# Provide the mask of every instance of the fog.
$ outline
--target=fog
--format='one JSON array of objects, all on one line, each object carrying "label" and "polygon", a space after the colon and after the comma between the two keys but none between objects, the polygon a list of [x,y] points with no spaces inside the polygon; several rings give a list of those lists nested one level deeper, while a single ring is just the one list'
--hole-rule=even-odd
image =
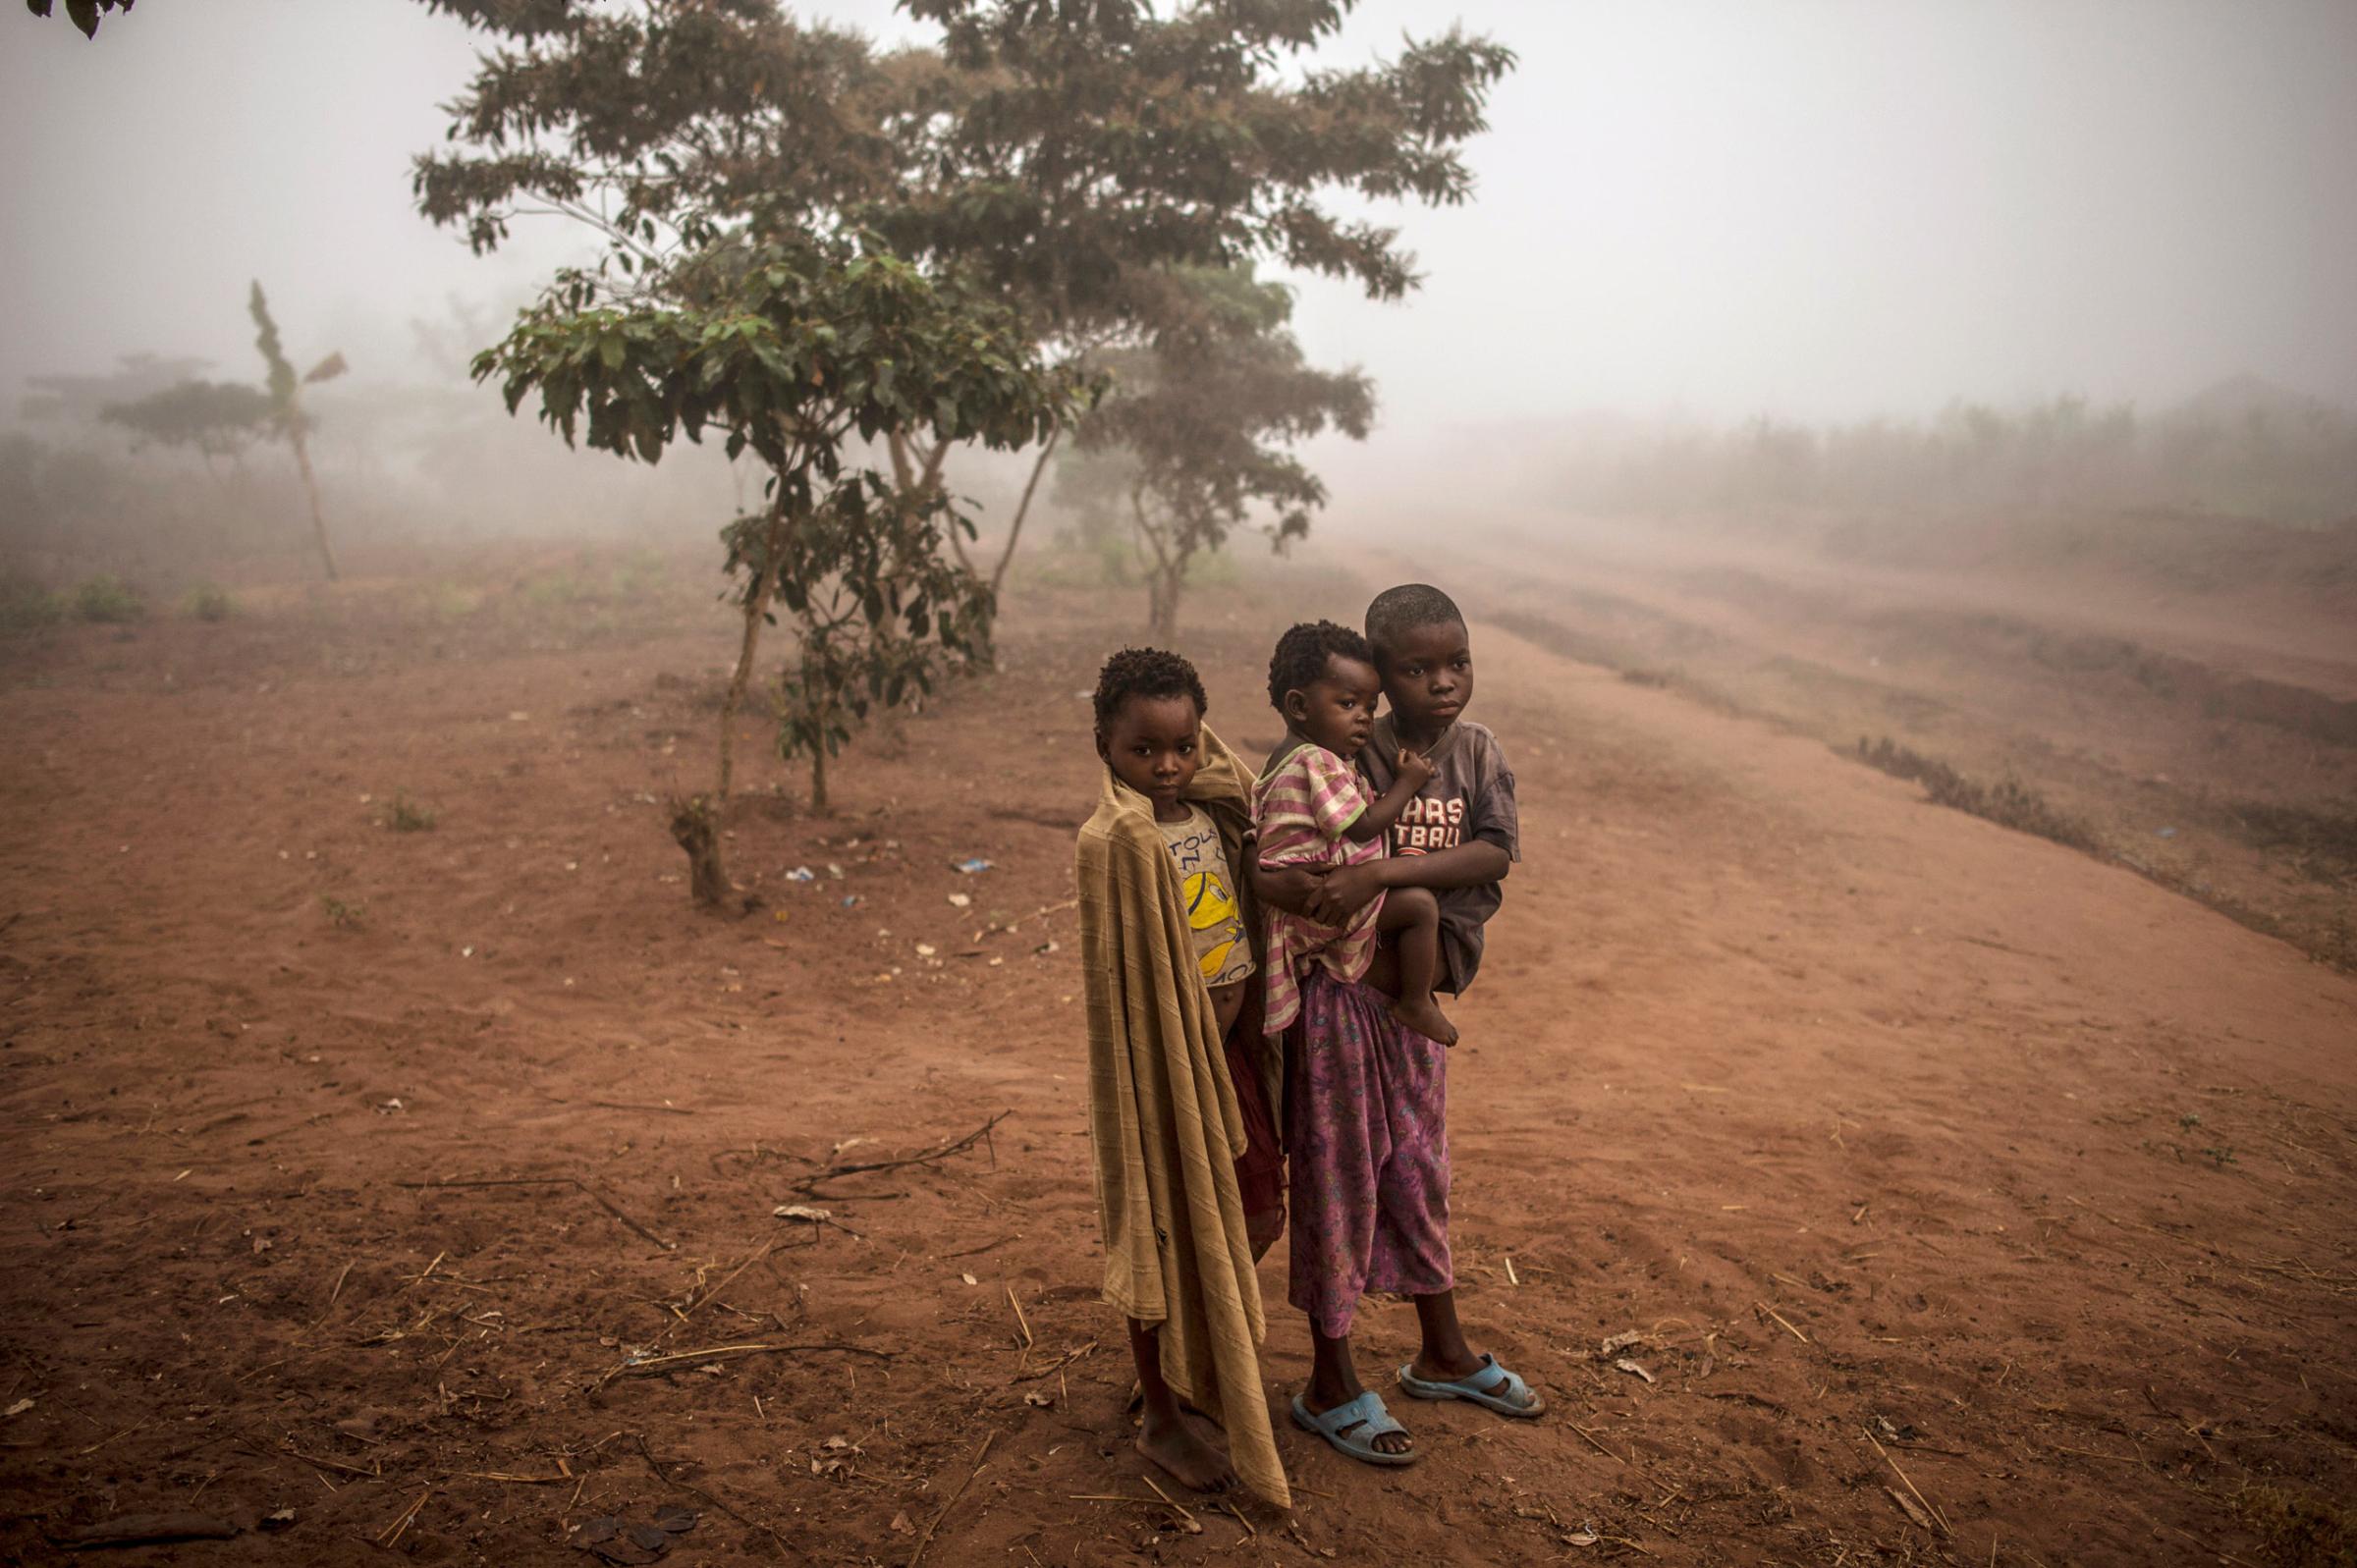
[{"label": "fog", "polygon": [[[2015,408],[2065,394],[2162,411],[2228,377],[2249,375],[2307,396],[2357,405],[2357,8],[2340,3],[1796,4],[1758,0],[1659,4],[1368,0],[1323,59],[1348,64],[1457,18],[1520,53],[1469,156],[1481,184],[1465,208],[1373,208],[1403,227],[1428,280],[1405,303],[1378,304],[1323,279],[1301,281],[1297,329],[1314,360],[1363,365],[1380,383],[1384,423],[1363,453],[1320,444],[1343,500],[1416,473],[1476,436],[1523,449],[1603,414],[1686,426],[1932,418],[1956,402]],[[0,21],[0,81],[18,153],[0,172],[8,228],[0,380],[11,416],[28,376],[93,372],[137,351],[208,359],[219,377],[252,374],[247,281],[264,279],[297,355],[342,348],[356,368],[344,400],[389,383],[458,387],[456,356],[420,353],[415,323],[498,322],[554,265],[592,254],[559,219],[522,224],[511,247],[482,259],[412,212],[407,160],[440,138],[439,104],[466,81],[476,41],[409,0],[210,0],[200,7],[148,0],[87,41],[62,21]],[[796,8],[898,39],[927,36],[880,0]],[[502,418],[491,391],[471,389],[486,420]]]}]

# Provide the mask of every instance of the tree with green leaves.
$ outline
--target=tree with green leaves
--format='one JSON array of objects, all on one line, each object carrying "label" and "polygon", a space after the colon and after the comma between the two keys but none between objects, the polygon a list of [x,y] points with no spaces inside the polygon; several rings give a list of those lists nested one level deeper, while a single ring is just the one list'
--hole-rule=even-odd
[{"label": "tree with green leaves", "polygon": [[1010,311],[961,279],[930,276],[868,237],[783,237],[715,240],[648,284],[572,272],[474,366],[478,378],[501,377],[511,412],[537,394],[541,416],[568,440],[652,464],[675,440],[720,432],[732,459],[749,451],[768,468],[764,510],[726,528],[727,562],[742,622],[739,656],[724,700],[714,790],[675,803],[674,832],[689,854],[696,899],[718,905],[730,897],[717,828],[733,784],[735,721],[755,671],[761,633],[782,604],[798,631],[798,652],[779,689],[781,753],[810,761],[815,805],[826,805],[826,763],[867,708],[927,686],[944,663],[976,650],[991,608],[986,587],[942,566],[942,533],[972,526],[941,497],[906,506],[887,475],[857,462],[850,447],[904,433],[1011,451],[1042,439],[1075,413],[1076,379],[1045,369]]},{"label": "tree with green leaves", "polygon": [[291,449],[306,492],[316,544],[327,580],[334,581],[339,576],[322,513],[317,484],[308,454],[309,418],[301,402],[301,387],[329,380],[348,372],[349,367],[341,351],[332,352],[300,377],[283,351],[279,332],[258,280],[252,284],[248,308],[257,329],[256,347],[266,364],[270,427]]},{"label": "tree with green leaves", "polygon": [[[1394,228],[1341,214],[1340,199],[1460,204],[1472,190],[1461,147],[1483,129],[1487,95],[1514,61],[1504,45],[1453,31],[1359,69],[1322,69],[1314,56],[1344,25],[1352,0],[1200,0],[1160,10],[1146,0],[904,0],[904,10],[942,28],[938,46],[878,53],[858,35],[792,21],[772,0],[648,0],[632,8],[597,8],[559,0],[425,0],[505,41],[486,52],[471,85],[453,103],[445,147],[415,161],[419,210],[488,251],[525,215],[558,214],[601,233],[612,269],[633,274],[717,233],[772,225],[827,236],[866,228],[926,271],[960,271],[1009,304],[1050,360],[1073,365],[1187,333],[1200,305],[1184,274],[1265,260],[1358,283],[1372,298],[1398,298],[1417,284],[1413,261]],[[895,489],[920,511],[942,487],[948,448],[910,429],[886,436]],[[1052,445],[1045,442],[987,580],[1002,580]]]},{"label": "tree with green leaves", "polygon": [[270,430],[274,412],[269,395],[249,385],[190,378],[132,402],[109,404],[102,411],[102,419],[128,429],[139,441],[196,451],[210,468],[216,458],[234,458]]},{"label": "tree with green leaves", "polygon": [[[102,15],[119,11],[126,14],[133,9],[136,0],[66,0],[66,10],[70,21],[87,37],[94,38]],[[27,0],[27,8],[32,16],[48,19],[53,13],[54,0]]]},{"label": "tree with green leaves", "polygon": [[1179,597],[1196,558],[1222,548],[1231,533],[1258,512],[1274,514],[1263,526],[1278,551],[1307,532],[1311,514],[1326,503],[1326,486],[1287,448],[1331,428],[1363,441],[1376,411],[1373,383],[1356,369],[1330,373],[1308,366],[1290,330],[1291,293],[1239,268],[1174,272],[1173,281],[1192,295],[1189,330],[1165,334],[1159,346],[1114,351],[1099,356],[1112,388],[1078,429],[1078,444],[1089,455],[1122,454],[1125,506],[1149,594],[1149,633],[1165,640],[1176,634]]}]

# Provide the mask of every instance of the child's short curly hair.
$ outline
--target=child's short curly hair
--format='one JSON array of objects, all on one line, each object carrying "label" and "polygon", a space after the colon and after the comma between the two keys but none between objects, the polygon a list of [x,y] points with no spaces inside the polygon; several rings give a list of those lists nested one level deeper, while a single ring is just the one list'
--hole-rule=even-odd
[{"label": "child's short curly hair", "polygon": [[1346,626],[1324,621],[1296,623],[1280,637],[1269,668],[1269,696],[1272,704],[1282,715],[1288,691],[1306,688],[1324,676],[1330,659],[1342,657],[1372,666],[1374,662],[1371,646],[1361,633]]},{"label": "child's short curly hair", "polygon": [[1104,732],[1124,703],[1134,697],[1161,698],[1183,696],[1191,698],[1199,717],[1207,711],[1206,693],[1195,669],[1186,659],[1174,653],[1154,648],[1126,648],[1111,656],[1101,669],[1094,696],[1095,726]]},{"label": "child's short curly hair", "polygon": [[1394,649],[1406,634],[1430,624],[1464,624],[1464,618],[1455,603],[1442,590],[1427,584],[1404,584],[1390,589],[1377,596],[1366,612],[1366,635],[1373,646],[1380,649]]}]

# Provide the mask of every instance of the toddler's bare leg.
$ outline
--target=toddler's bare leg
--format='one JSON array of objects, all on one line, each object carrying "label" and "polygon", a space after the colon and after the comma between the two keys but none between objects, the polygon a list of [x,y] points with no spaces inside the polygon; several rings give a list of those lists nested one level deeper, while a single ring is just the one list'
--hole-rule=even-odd
[{"label": "toddler's bare leg", "polygon": [[1438,899],[1428,889],[1407,888],[1389,891],[1378,920],[1378,931],[1395,939],[1400,993],[1391,1009],[1395,1018],[1403,1025],[1448,1047],[1456,1043],[1458,1033],[1433,998],[1440,971]]}]

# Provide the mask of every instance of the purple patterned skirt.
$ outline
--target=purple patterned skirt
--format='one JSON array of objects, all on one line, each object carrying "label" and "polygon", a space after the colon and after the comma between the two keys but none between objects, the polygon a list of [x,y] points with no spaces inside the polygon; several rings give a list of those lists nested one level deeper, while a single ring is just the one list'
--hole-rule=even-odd
[{"label": "purple patterned skirt", "polygon": [[1287,1034],[1288,1078],[1287,1108],[1291,1221],[1289,1300],[1328,1338],[1348,1334],[1359,1298],[1370,1291],[1432,1295],[1454,1287],[1448,1232],[1449,1157],[1446,1130],[1446,1048],[1395,1023],[1383,993],[1363,983],[1341,982],[1314,965],[1301,982],[1301,1012]]}]

